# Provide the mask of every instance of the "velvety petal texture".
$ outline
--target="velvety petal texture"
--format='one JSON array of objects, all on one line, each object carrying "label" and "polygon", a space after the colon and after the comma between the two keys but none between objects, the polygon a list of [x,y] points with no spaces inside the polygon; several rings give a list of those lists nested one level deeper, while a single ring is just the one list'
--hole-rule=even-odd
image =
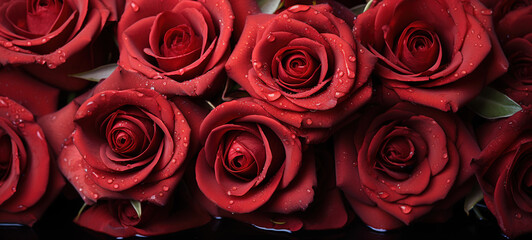
[{"label": "velvety petal texture", "polygon": [[[176,97],[169,99],[152,90],[146,89],[131,89],[127,90],[105,90],[92,92],[90,96],[82,96],[61,110],[40,120],[46,132],[50,132],[52,147],[58,152],[60,170],[89,205],[101,198],[128,199],[147,201],[159,205],[164,205],[184,173],[188,159],[195,156],[197,146],[199,125],[206,114],[205,110],[193,101],[183,97]],[[55,127],[64,123],[63,128]]]},{"label": "velvety petal texture", "polygon": [[40,126],[35,122],[34,117],[30,111],[8,97],[0,96],[0,223],[13,223],[31,225],[36,222],[59,193],[63,186],[64,182],[52,158],[43,132]]},{"label": "velvety petal texture", "polygon": [[95,231],[102,232],[115,237],[152,236],[167,234],[201,226],[210,221],[210,217],[207,212],[198,205],[191,197],[184,187],[178,187],[171,201],[162,207],[145,202],[141,204],[141,214],[140,218],[129,200],[104,200],[89,208],[82,212],[80,216],[74,221],[79,225]]},{"label": "velvety petal texture", "polygon": [[[302,229],[337,228],[343,226],[348,218],[342,203],[334,191],[330,192],[332,211],[338,214],[336,220],[321,226],[313,223],[326,220],[332,217],[326,210],[312,209],[309,205],[318,198],[315,193],[318,186],[316,160],[312,154],[304,155],[302,151],[302,145],[295,132],[271,116],[252,98],[245,98],[224,103],[212,110],[202,124],[200,132],[205,144],[198,157],[195,170],[196,181],[201,191],[210,202],[218,207],[212,215],[225,216],[248,222],[263,227],[293,230]],[[308,215],[316,214],[317,219],[308,219],[310,225],[306,227],[305,213],[308,209]],[[321,190],[324,194],[334,189],[326,185]],[[332,176],[329,172],[326,176]]]},{"label": "velvety petal texture", "polygon": [[532,218],[532,195],[530,191],[532,175],[532,129],[530,123],[532,119],[531,106],[523,106],[523,110],[508,118],[502,119],[484,124],[478,130],[478,139],[482,149],[480,156],[473,163],[477,179],[483,191],[486,205],[496,218],[503,232],[510,237],[516,237],[523,234],[532,232],[532,228],[529,224]]},{"label": "velvety petal texture", "polygon": [[437,110],[408,103],[400,103],[389,109],[369,108],[363,113],[361,118],[353,122],[339,132],[335,137],[336,182],[357,214],[367,224],[375,229],[390,230],[409,224],[435,211],[440,210],[442,206],[449,205],[448,201],[455,201],[465,193],[462,189],[468,187],[473,173],[469,165],[472,159],[478,156],[480,150],[473,136],[457,116]]},{"label": "velvety petal texture", "polygon": [[379,59],[375,71],[384,95],[381,97],[387,102],[395,98],[428,106],[442,110],[455,112],[466,103],[478,95],[483,87],[506,72],[508,64],[496,36],[492,22],[492,10],[488,9],[477,0],[467,1],[454,0],[402,1],[384,0],[373,4],[371,8],[357,17],[353,31],[357,39]]},{"label": "velvety petal texture", "polygon": [[[352,22],[353,16],[342,19],[332,14],[338,11],[325,3],[318,5],[295,5],[275,15],[254,15],[247,18],[243,34],[226,65],[227,74],[253,97],[269,103],[268,111],[277,118],[297,128],[314,129],[330,128],[365,104],[371,96],[371,86],[368,79],[376,59],[363,47],[355,41],[351,32],[351,26],[346,22]],[[308,134],[309,141],[321,141],[318,137]]]},{"label": "velvety petal texture", "polygon": [[[26,64],[25,68],[36,75],[44,81],[68,90],[78,90],[88,84],[80,79],[68,77],[65,75],[86,71],[96,66],[95,54],[91,54],[92,48],[91,44],[103,28],[109,15],[109,10],[98,0],[67,0],[63,1],[55,0],[17,0],[13,1],[1,1],[0,6],[0,64]],[[86,56],[93,56],[88,60]]]},{"label": "velvety petal texture", "polygon": [[[235,20],[241,24],[247,15],[254,13],[258,10],[254,1],[236,1],[235,8],[230,1],[220,1],[210,0],[202,1],[180,0],[167,0],[161,1],[141,0],[128,2],[118,25],[118,39],[120,50],[120,66],[126,70],[138,73],[146,83],[161,93],[194,96],[203,96],[215,93],[222,90],[225,79],[224,65],[230,53],[230,40],[233,34]],[[159,88],[160,83],[164,83],[164,87]]]}]

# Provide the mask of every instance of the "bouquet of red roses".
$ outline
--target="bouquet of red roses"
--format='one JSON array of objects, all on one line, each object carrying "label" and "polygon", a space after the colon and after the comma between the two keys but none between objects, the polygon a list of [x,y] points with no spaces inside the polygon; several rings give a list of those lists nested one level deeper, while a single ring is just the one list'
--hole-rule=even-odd
[{"label": "bouquet of red roses", "polygon": [[532,5],[527,0],[395,0],[349,1],[319,0],[0,0],[0,222],[33,225],[61,193],[85,202],[74,221],[81,226],[116,237],[161,235],[202,226],[215,218],[230,218],[262,228],[292,231],[341,229],[357,218],[376,231],[394,230],[419,222],[445,222],[460,203],[468,213],[479,201],[487,207],[505,235],[515,237],[532,233],[532,94],[532,17]]}]

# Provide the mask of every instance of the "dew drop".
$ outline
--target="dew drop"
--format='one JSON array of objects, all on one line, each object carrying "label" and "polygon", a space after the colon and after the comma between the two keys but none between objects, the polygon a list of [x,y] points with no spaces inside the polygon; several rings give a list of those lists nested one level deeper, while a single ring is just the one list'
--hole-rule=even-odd
[{"label": "dew drop", "polygon": [[11,42],[5,42],[4,41],[3,46],[7,48],[13,47],[13,43]]},{"label": "dew drop", "polygon": [[356,61],[356,57],[354,56],[349,56],[348,59],[349,61],[354,62]]},{"label": "dew drop", "polygon": [[98,197],[99,199],[99,195],[96,193],[94,193],[93,196],[93,198],[97,199]]},{"label": "dew drop", "polygon": [[113,183],[113,180],[112,179],[108,179],[107,182],[109,184]]},{"label": "dew drop", "polygon": [[412,207],[407,205],[402,205],[401,207],[400,205],[401,212],[405,214],[409,214],[412,210]]},{"label": "dew drop", "polygon": [[276,39],[274,35],[270,34],[267,36],[267,41],[272,42],[274,42]]},{"label": "dew drop", "polygon": [[164,185],[162,189],[164,189],[162,190],[166,192],[169,191],[169,187],[165,185],[165,187]]},{"label": "dew drop", "polygon": [[306,119],[306,124],[308,125],[312,125],[313,121],[309,118],[310,119]]},{"label": "dew drop", "polygon": [[119,187],[119,185],[118,184],[114,184],[113,187],[113,188],[118,189]]},{"label": "dew drop", "polygon": [[138,12],[140,8],[139,7],[135,2],[131,2],[130,5],[131,9],[135,12]]},{"label": "dew drop", "polygon": [[384,199],[390,196],[389,195],[389,194],[385,192],[379,192],[378,194],[379,198]]},{"label": "dew drop", "polygon": [[231,200],[230,199],[229,204],[233,205],[231,204],[234,204],[234,202],[235,201]]},{"label": "dew drop", "polygon": [[448,153],[444,153],[442,157],[444,158],[448,158]]},{"label": "dew drop", "polygon": [[310,9],[310,6],[306,5],[295,5],[291,7],[287,10],[294,13],[300,12],[307,11]]}]

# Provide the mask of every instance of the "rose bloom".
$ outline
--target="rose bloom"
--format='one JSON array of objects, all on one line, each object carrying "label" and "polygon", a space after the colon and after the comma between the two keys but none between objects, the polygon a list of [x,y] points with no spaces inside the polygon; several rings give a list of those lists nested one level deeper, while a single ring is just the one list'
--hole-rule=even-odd
[{"label": "rose bloom", "polygon": [[[1,69],[0,75],[0,123],[0,223],[12,223],[23,224],[31,226],[39,219],[61,190],[65,183],[55,164],[43,132],[35,120],[36,116],[48,113],[56,109],[58,90],[37,82],[30,77],[20,72],[8,69]],[[17,102],[24,94],[30,94],[21,101]]]},{"label": "rose bloom", "polygon": [[[325,183],[332,182],[325,180],[333,176],[333,172],[327,172],[324,166],[321,182],[317,180],[317,162],[322,160],[309,153],[303,154],[300,140],[291,129],[285,126],[262,109],[260,101],[247,98],[224,103],[213,110],[205,119],[199,131],[206,144],[198,156],[195,170],[197,183],[201,191],[210,202],[219,208],[210,210],[215,216],[225,216],[254,224],[261,227],[293,230],[339,228],[347,222],[347,216],[339,193]],[[313,202],[318,202],[318,207],[313,207]],[[322,194],[318,197],[317,191]]]},{"label": "rose bloom", "polygon": [[201,226],[209,222],[211,218],[205,210],[201,208],[189,194],[184,187],[179,187],[172,198],[165,206],[159,206],[146,202],[141,202],[141,215],[139,216],[129,200],[117,200],[115,199],[103,200],[94,205],[89,207],[78,216],[74,221],[79,225],[89,229],[107,234],[116,237],[153,236],[167,234]]},{"label": "rose bloom", "polygon": [[532,233],[532,195],[530,191],[532,184],[532,130],[530,122],[532,121],[531,106],[523,106],[523,110],[510,117],[485,124],[478,129],[478,139],[482,149],[480,156],[473,161],[476,176],[484,194],[484,200],[488,208],[496,218],[503,232],[508,236],[513,238],[526,233]]},{"label": "rose bloom", "polygon": [[224,66],[231,50],[230,41],[236,26],[234,22],[244,22],[245,16],[258,10],[254,0],[238,1],[233,6],[231,1],[208,0],[204,1],[176,0],[154,1],[150,0],[129,1],[118,25],[118,40],[120,48],[120,66],[127,70],[139,73],[142,82],[162,93],[193,96],[202,96],[211,94],[221,90],[226,80]]},{"label": "rose bloom", "polygon": [[439,218],[434,220],[438,221],[447,216],[452,205],[466,194],[470,187],[473,173],[469,166],[472,159],[478,155],[480,151],[475,139],[456,115],[430,108],[403,102],[383,111],[377,107],[368,109],[362,117],[341,130],[335,137],[336,182],[357,214],[366,224],[375,229],[388,230],[399,228],[422,218]]},{"label": "rose bloom", "polygon": [[196,133],[203,118],[206,114],[204,110],[189,99],[178,97],[169,99],[152,90],[145,89],[94,91],[90,98],[83,96],[77,99],[56,113],[47,116],[41,122],[51,139],[52,145],[59,154],[59,166],[61,171],[89,205],[101,198],[128,199],[151,202],[158,205],[165,205],[170,194],[182,177],[188,159],[194,156],[197,139]]},{"label": "rose bloom", "polygon": [[528,22],[532,21],[532,5],[522,6],[517,2],[507,1],[502,1],[494,11],[499,12],[501,15],[496,27],[499,37],[503,43],[503,49],[510,63],[509,71],[495,82],[494,86],[506,94],[513,99],[521,104],[527,105],[532,104],[532,97],[528,96],[532,93],[532,25],[522,24],[524,22]]},{"label": "rose bloom", "polygon": [[309,142],[323,141],[328,136],[316,132],[328,130],[370,100],[372,90],[368,79],[376,59],[363,47],[354,40],[350,24],[354,18],[352,14],[341,19],[332,14],[337,11],[326,4],[312,6],[304,5],[295,5],[280,13],[273,15],[264,14],[249,16],[242,35],[226,65],[228,75],[253,97],[267,102],[271,106],[265,106],[270,113],[280,120],[297,128],[307,129],[308,133],[303,133]]},{"label": "rose bloom", "polygon": [[94,52],[92,44],[103,28],[109,15],[109,10],[98,0],[67,0],[63,1],[53,0],[1,0],[0,5],[0,64],[8,64],[23,65],[23,67],[41,80],[67,90],[78,90],[87,85],[86,81],[66,76],[70,74],[82,72],[93,68],[104,61],[106,55]]},{"label": "rose bloom", "polygon": [[486,8],[477,0],[466,1],[456,0],[430,0],[400,1],[384,0],[377,2],[368,10],[358,16],[355,23],[354,34],[358,40],[380,59],[374,71],[382,84],[385,100],[400,99],[436,108],[445,111],[455,111],[479,94],[483,87],[506,72],[508,65],[494,32],[491,16],[492,11]]}]

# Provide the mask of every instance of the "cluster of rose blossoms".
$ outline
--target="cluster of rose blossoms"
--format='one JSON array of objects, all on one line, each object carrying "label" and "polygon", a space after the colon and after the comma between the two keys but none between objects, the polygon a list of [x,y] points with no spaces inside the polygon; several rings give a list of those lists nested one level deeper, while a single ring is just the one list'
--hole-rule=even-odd
[{"label": "cluster of rose blossoms", "polygon": [[[215,217],[231,218],[260,227],[294,231],[343,228],[355,216],[374,229],[389,230],[424,221],[443,221],[477,184],[482,190],[484,201],[505,234],[512,237],[532,232],[532,98],[532,6],[528,0],[386,0],[369,2],[366,11],[357,15],[348,8],[365,2],[342,3],[331,0],[305,1],[285,0],[273,14],[265,14],[254,0],[0,0],[0,222],[33,225],[66,186],[75,189],[86,205],[75,220],[81,226],[114,236],[159,235],[201,226]],[[479,118],[466,106],[488,88],[501,92],[521,106],[517,113],[493,119]],[[95,83],[82,79],[79,74],[113,62],[118,67]]]}]

